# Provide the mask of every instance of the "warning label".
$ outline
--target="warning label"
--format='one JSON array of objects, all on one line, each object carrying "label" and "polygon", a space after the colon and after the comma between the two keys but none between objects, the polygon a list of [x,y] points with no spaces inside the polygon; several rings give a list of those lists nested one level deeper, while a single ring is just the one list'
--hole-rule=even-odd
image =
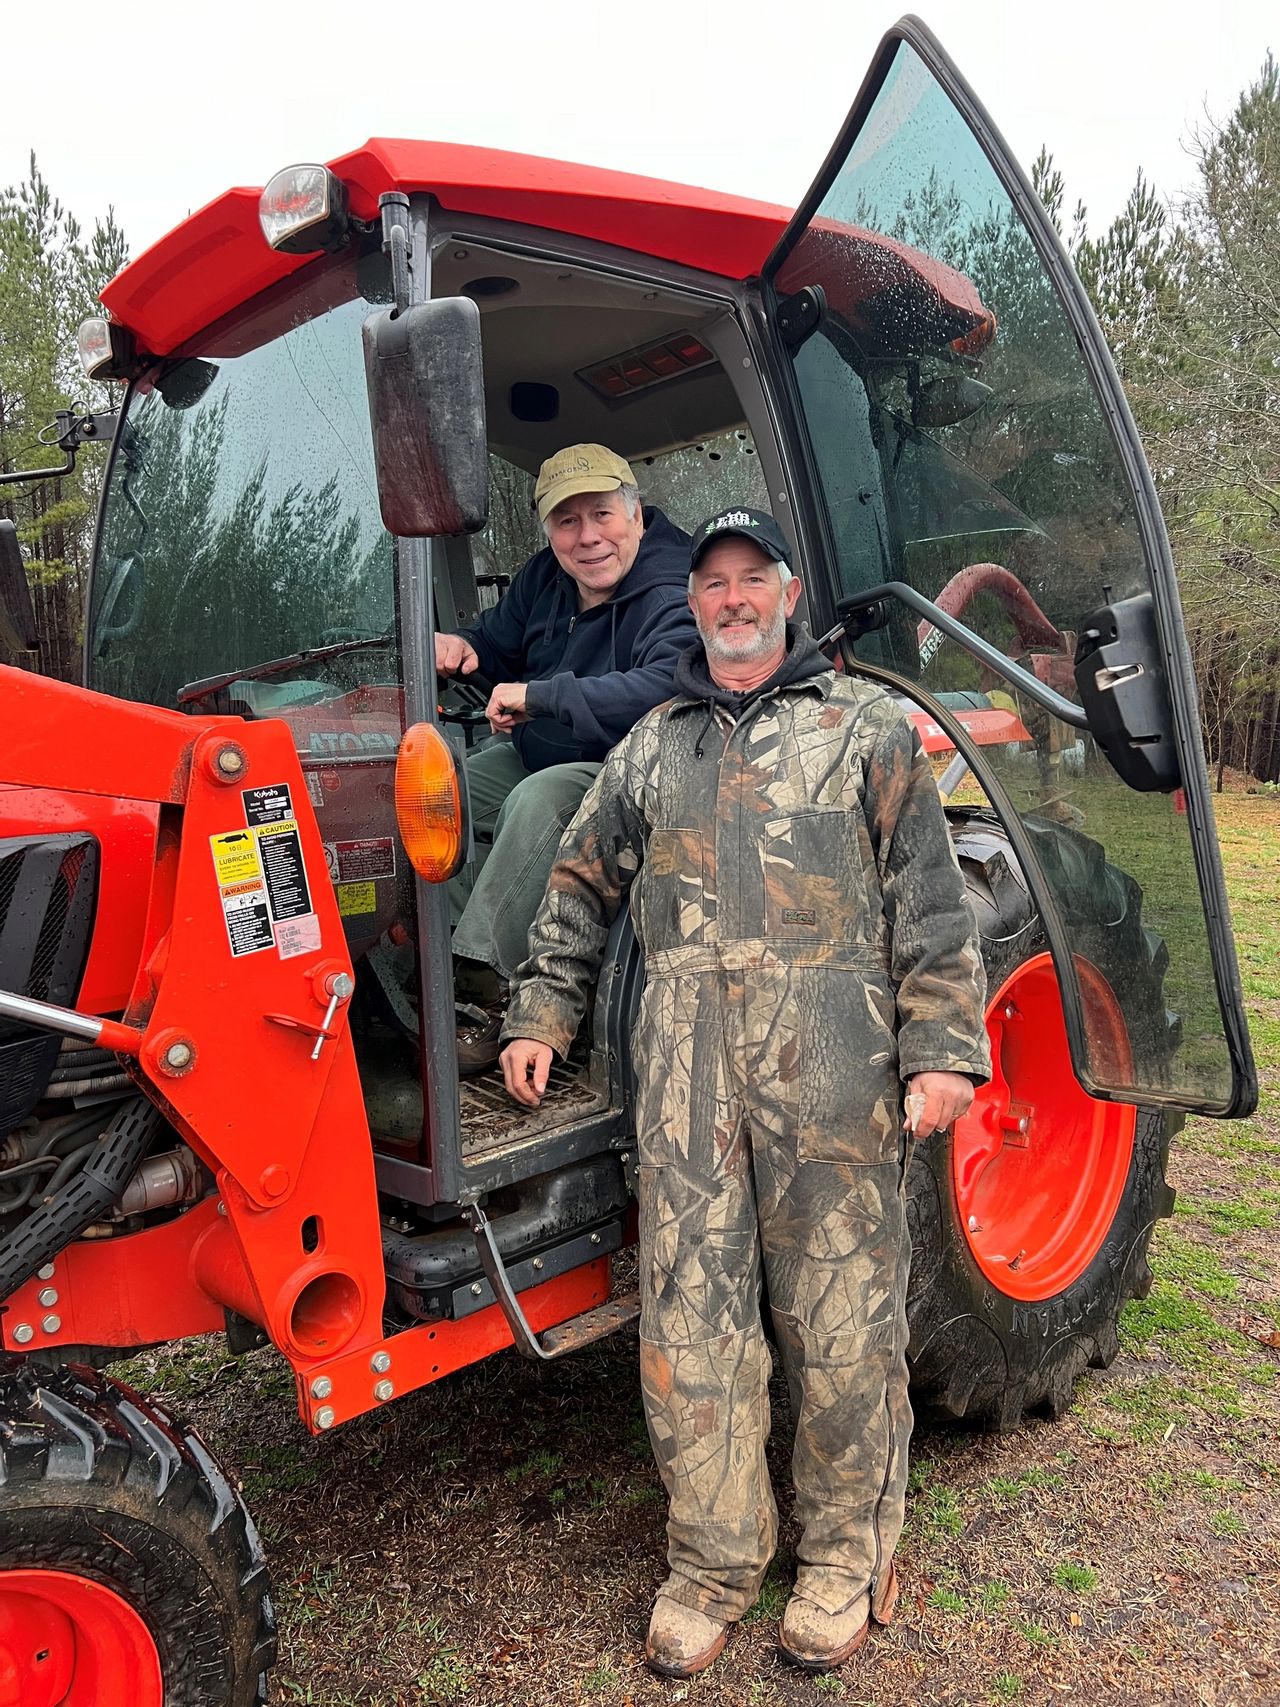
[{"label": "warning label", "polygon": [[256,831],[257,843],[269,898],[271,914],[277,923],[312,913],[312,908],[296,822],[290,820],[263,824]]},{"label": "warning label", "polygon": [[251,826],[259,826],[293,819],[294,815],[289,785],[281,784],[242,791],[247,823]]},{"label": "warning label", "polygon": [[305,777],[308,795],[313,806],[318,808],[325,806],[325,795],[322,780],[318,770],[306,770]]},{"label": "warning label", "polygon": [[218,883],[221,888],[252,882],[261,885],[261,873],[258,861],[256,838],[249,830],[238,830],[210,836],[210,840]]},{"label": "warning label", "polygon": [[340,915],[345,917],[376,912],[376,888],[373,882],[337,884],[336,891]]},{"label": "warning label", "polygon": [[241,892],[222,895],[222,906],[232,954],[237,957],[271,948],[273,944],[272,930],[265,889],[260,883]]},{"label": "warning label", "polygon": [[336,867],[336,881],[344,883],[356,883],[395,875],[394,838],[388,837],[339,841],[326,845],[333,848],[333,862]]}]

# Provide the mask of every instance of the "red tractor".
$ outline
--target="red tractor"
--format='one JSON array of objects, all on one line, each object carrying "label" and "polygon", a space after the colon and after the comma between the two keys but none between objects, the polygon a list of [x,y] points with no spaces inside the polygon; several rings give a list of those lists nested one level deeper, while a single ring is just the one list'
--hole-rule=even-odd
[{"label": "red tractor", "polygon": [[[908,1183],[915,1252],[909,1304],[914,1398],[933,1412],[1008,1429],[1031,1407],[1063,1408],[1080,1371],[1114,1356],[1119,1309],[1147,1286],[1151,1227],[1170,1207],[1164,1159],[1185,1110],[1240,1116],[1256,1095],[1172,566],[1150,475],[1095,319],[1038,202],[971,93],[926,31],[908,19],[885,39],[835,147],[797,213],[637,177],[461,147],[385,140],[220,197],[127,267],[81,336],[88,371],[125,382],[98,519],[82,688],[0,670],[0,1703],[243,1704],[261,1700],[275,1642],[266,1573],[249,1516],[196,1435],[96,1371],[128,1349],[219,1330],[235,1351],[270,1341],[293,1368],[302,1425],[323,1432],[503,1348],[551,1359],[633,1319],[635,1300],[613,1294],[610,1259],[633,1238],[630,1023],[644,973],[628,918],[617,921],[585,1033],[536,1113],[510,1104],[497,1073],[458,1082],[446,880],[472,852],[460,753],[480,722],[474,698],[435,681],[433,635],[469,620],[538,543],[529,500],[537,465],[562,444],[598,440],[631,460],[651,501],[685,527],[731,500],[771,508],[793,538],[811,624],[843,666],[891,684],[947,766],[940,782],[983,939],[995,1073],[963,1123],[917,1155]],[[104,429],[63,423],[68,453]]]}]

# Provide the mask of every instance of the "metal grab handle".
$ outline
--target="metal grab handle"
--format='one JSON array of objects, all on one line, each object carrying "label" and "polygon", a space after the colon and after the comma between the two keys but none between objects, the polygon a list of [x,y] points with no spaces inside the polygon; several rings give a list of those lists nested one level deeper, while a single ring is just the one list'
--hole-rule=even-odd
[{"label": "metal grab handle", "polygon": [[[872,615],[867,609],[894,597],[967,649],[995,673],[1060,720],[1077,729],[1088,732],[1090,727],[1086,712],[1015,663],[1008,656],[906,583],[893,581],[838,600],[836,608],[841,620],[816,643],[821,650],[846,633],[852,640],[884,624],[885,616],[882,610]],[[867,610],[869,619],[857,624],[852,619]]]}]

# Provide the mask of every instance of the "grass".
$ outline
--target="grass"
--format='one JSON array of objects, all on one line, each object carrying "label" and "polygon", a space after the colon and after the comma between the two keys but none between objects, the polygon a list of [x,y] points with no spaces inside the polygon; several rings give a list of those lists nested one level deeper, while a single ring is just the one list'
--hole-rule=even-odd
[{"label": "grass", "polygon": [[1074,1594],[1090,1594],[1096,1589],[1098,1582],[1097,1572],[1090,1567],[1064,1560],[1054,1570],[1052,1580],[1056,1586]]}]

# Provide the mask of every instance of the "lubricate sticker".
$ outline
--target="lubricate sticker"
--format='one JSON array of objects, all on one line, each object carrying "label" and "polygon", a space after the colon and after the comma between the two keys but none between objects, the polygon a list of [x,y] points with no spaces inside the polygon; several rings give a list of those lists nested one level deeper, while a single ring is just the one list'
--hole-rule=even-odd
[{"label": "lubricate sticker", "polygon": [[219,886],[224,888],[248,882],[261,883],[261,872],[258,860],[256,839],[250,830],[237,830],[211,836],[210,840]]},{"label": "lubricate sticker", "polygon": [[346,917],[376,912],[376,887],[373,881],[366,882],[339,884],[335,887],[340,915]]},{"label": "lubricate sticker", "polygon": [[325,846],[333,850],[332,867],[336,867],[335,881],[346,883],[361,883],[366,881],[395,875],[395,859],[394,838],[388,837],[337,841]]}]

